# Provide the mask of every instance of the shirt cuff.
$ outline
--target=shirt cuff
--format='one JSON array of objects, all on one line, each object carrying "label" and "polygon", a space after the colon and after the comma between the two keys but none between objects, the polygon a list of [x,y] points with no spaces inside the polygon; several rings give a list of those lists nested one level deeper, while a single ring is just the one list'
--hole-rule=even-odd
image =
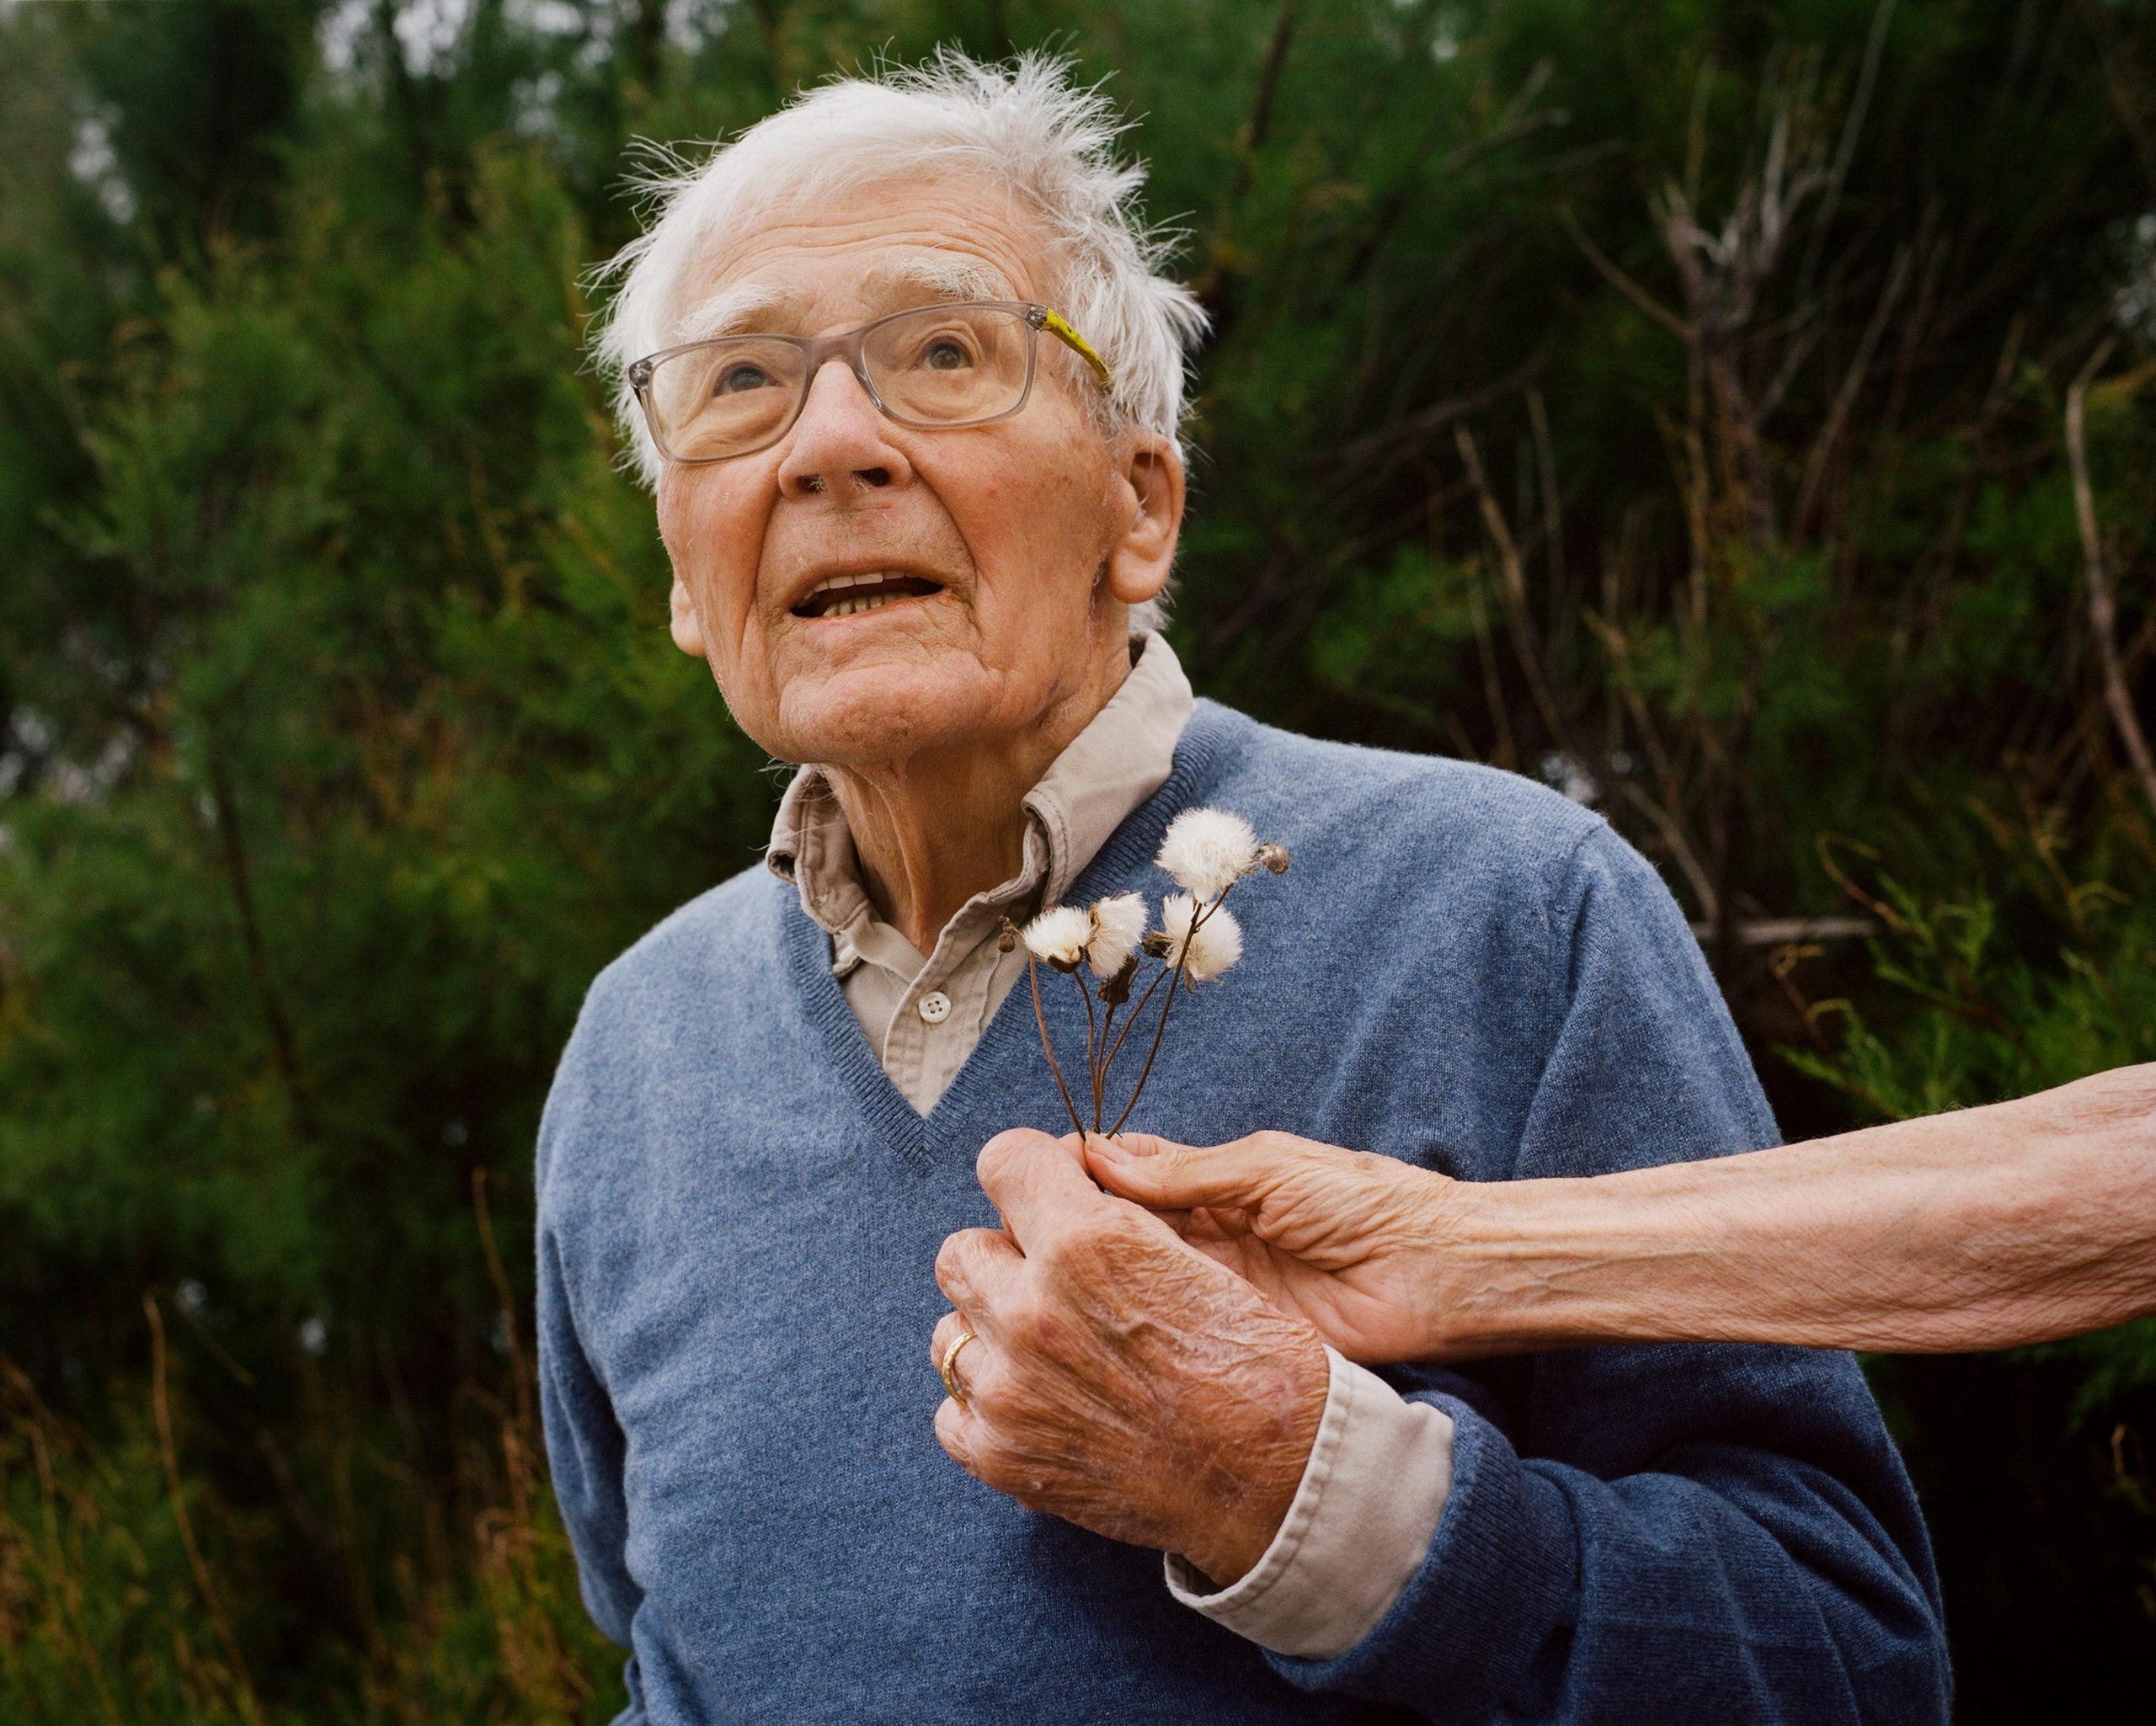
[{"label": "shirt cuff", "polygon": [[1333,1659],[1357,1644],[1374,1628],[1424,1562],[1451,1486],[1454,1422],[1441,1408],[1407,1400],[1379,1377],[1326,1346],[1331,1377],[1320,1426],[1294,1500],[1257,1565],[1233,1586],[1219,1590],[1178,1555],[1166,1558],[1166,1583],[1175,1599],[1277,1654],[1313,1659]]}]

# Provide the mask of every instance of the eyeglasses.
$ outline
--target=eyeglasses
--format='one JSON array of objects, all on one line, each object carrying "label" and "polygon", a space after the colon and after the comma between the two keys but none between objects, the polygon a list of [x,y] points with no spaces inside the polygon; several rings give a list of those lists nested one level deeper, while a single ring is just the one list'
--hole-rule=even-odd
[{"label": "eyeglasses", "polygon": [[757,333],[728,336],[668,349],[633,363],[627,372],[660,453],[677,462],[710,462],[755,453],[779,440],[798,418],[820,367],[833,359],[845,360],[873,402],[888,418],[909,427],[943,429],[985,424],[1016,414],[1027,401],[1035,371],[1035,336],[1045,328],[1083,358],[1105,386],[1112,376],[1104,361],[1059,312],[1042,304],[1012,301],[963,301],[931,305],[888,315],[841,334],[815,338]]}]

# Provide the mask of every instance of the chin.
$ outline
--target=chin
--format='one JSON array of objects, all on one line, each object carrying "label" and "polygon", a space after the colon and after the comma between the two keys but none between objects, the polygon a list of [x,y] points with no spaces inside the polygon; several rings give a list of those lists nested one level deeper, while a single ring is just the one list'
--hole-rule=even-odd
[{"label": "chin", "polygon": [[806,675],[789,682],[777,702],[783,748],[765,745],[780,759],[837,765],[864,764],[899,759],[979,737],[988,717],[965,686],[974,680],[934,656],[926,662],[917,658],[863,663]]}]

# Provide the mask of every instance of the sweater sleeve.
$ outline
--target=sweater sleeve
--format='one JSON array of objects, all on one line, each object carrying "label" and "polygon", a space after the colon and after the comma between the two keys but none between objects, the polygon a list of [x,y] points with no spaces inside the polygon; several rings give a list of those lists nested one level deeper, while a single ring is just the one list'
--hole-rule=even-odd
[{"label": "sweater sleeve", "polygon": [[[1434,1722],[1601,1723],[1868,1722],[1914,1726],[1946,1720],[1950,1684],[1936,1582],[1913,1491],[1851,1356],[1793,1348],[1692,1345],[1586,1348],[1534,1356],[1479,1375],[1415,1367],[1390,1374],[1411,1397],[1442,1408],[1454,1421],[1452,1485],[1426,1558],[1385,1617],[1358,1645],[1327,1661],[1266,1655],[1291,1683],[1401,1704]],[[1518,1146],[1515,1177],[1585,1175],[1763,1147],[1779,1135],[1717,988],[1678,908],[1651,866],[1604,827],[1575,849],[1550,900],[1551,1036]]]},{"label": "sweater sleeve", "polygon": [[[541,1127],[535,1184],[538,1200],[536,1290],[536,1369],[543,1436],[553,1489],[577,1563],[582,1601],[597,1627],[620,1647],[632,1648],[631,1627],[643,1595],[627,1567],[627,1521],[624,1480],[625,1440],[607,1391],[591,1364],[576,1328],[549,1181],[549,1167],[563,1111],[558,1107],[561,1078],[558,1073],[556,1095],[551,1096]],[[632,1652],[623,1671],[630,1705],[616,1726],[644,1719],[638,1671]]]},{"label": "sweater sleeve", "polygon": [[584,1356],[570,1317],[555,1243],[542,1232],[537,1298],[538,1372],[543,1432],[554,1490],[578,1564],[583,1601],[597,1627],[611,1639],[625,1648],[630,1645],[630,1625],[643,1595],[625,1567],[627,1521],[622,1476],[624,1441],[610,1402]]}]

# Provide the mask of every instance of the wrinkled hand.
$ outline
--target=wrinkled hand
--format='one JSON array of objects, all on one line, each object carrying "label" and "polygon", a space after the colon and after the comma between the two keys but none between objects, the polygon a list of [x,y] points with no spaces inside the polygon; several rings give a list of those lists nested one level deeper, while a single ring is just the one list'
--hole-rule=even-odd
[{"label": "wrinkled hand", "polygon": [[1319,1335],[1142,1207],[1101,1191],[1086,1173],[1079,1141],[1021,1130],[999,1134],[979,1153],[979,1179],[1005,1219],[1002,1229],[969,1228],[947,1237],[936,1262],[937,1282],[957,1310],[937,1324],[929,1352],[938,1366],[962,1324],[977,1333],[954,1367],[965,1404],[946,1398],[935,1417],[938,1441],[968,1472],[1031,1509],[1049,1512],[1111,1538],[1180,1554],[1221,1586],[1240,1580],[1263,1553],[1294,1497],[1322,1413],[1331,1373]]},{"label": "wrinkled hand", "polygon": [[1310,1321],[1342,1354],[1365,1364],[1458,1356],[1475,1350],[1454,1344],[1459,1310],[1476,1297],[1460,1274],[1465,1255],[1456,1251],[1470,1191],[1463,1184],[1390,1157],[1348,1150],[1283,1132],[1262,1132],[1219,1146],[1193,1148],[1140,1133],[1087,1137],[1086,1165],[1104,1187],[1156,1212],[1192,1246],[1246,1278],[1278,1307]]}]

